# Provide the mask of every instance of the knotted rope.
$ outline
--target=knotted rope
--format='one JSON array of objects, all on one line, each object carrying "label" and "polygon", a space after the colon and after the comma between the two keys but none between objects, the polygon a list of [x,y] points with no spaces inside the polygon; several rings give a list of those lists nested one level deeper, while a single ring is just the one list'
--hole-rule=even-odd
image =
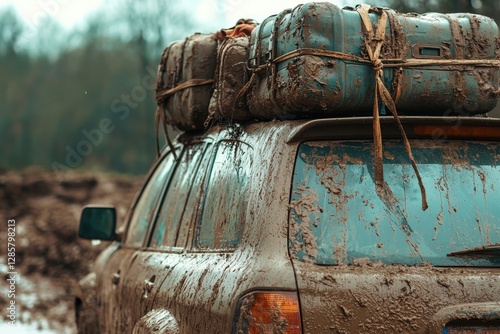
[{"label": "knotted rope", "polygon": [[[374,96],[373,109],[374,156],[374,169],[377,191],[386,190],[390,194],[390,190],[384,179],[383,164],[383,149],[379,110],[379,97],[382,102],[390,111],[395,119],[402,136],[407,154],[417,177],[422,197],[422,210],[426,210],[428,207],[425,188],[412,152],[410,144],[397,112],[395,103],[390,93],[384,84],[382,79],[384,66],[383,62],[379,59],[381,48],[383,44],[385,36],[385,29],[387,22],[387,14],[384,10],[380,9],[371,10],[370,6],[364,4],[358,6],[356,9],[360,16],[363,24],[365,37],[364,41],[369,58],[372,63],[375,77],[376,89]],[[369,16],[370,11],[378,13],[379,18],[376,31],[374,32]]]}]

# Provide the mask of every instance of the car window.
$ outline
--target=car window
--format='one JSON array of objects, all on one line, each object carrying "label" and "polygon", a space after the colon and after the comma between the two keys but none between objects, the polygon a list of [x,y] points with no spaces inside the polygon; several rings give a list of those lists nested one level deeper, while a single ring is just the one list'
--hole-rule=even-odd
[{"label": "car window", "polygon": [[486,142],[449,141],[445,142],[413,141],[412,147],[426,189],[429,207],[425,212],[421,208],[421,192],[410,162],[401,141],[387,140],[384,144],[384,168],[385,180],[390,186],[392,197],[376,191],[373,170],[372,143],[367,141],[330,141],[301,143],[297,156],[292,187],[290,219],[291,244],[290,251],[299,259],[325,265],[352,263],[358,259],[368,259],[389,264],[452,266],[500,266],[498,258],[471,258],[447,256],[449,253],[500,242],[500,207],[497,202],[500,195],[500,147],[498,143]]},{"label": "car window", "polygon": [[[186,235],[184,231],[188,228],[189,222],[183,225],[180,224],[183,218],[186,207],[186,203],[189,196],[194,179],[197,173],[204,146],[200,143],[186,148],[182,158],[176,169],[161,205],[151,240],[150,246],[156,248],[175,247],[181,228],[183,231],[183,236]],[[181,243],[180,247],[186,245]]]},{"label": "car window", "polygon": [[210,175],[207,181],[197,232],[196,247],[203,249],[216,249],[233,248],[239,243],[246,215],[247,201],[250,179],[250,170],[252,162],[251,148],[244,143],[231,141],[223,141],[218,144]]},{"label": "car window", "polygon": [[193,223],[196,219],[199,212],[205,181],[208,175],[208,170],[212,161],[212,155],[211,144],[209,144],[206,149],[202,160],[194,176],[194,181],[188,199],[186,206],[180,225],[181,226],[176,243],[177,247],[185,247],[188,241],[189,236],[194,225]]},{"label": "car window", "polygon": [[159,164],[149,179],[140,196],[133,210],[129,225],[125,242],[126,245],[134,247],[140,247],[143,245],[148,229],[150,223],[154,217],[158,202],[165,186],[172,171],[174,162],[173,154],[168,153]]}]

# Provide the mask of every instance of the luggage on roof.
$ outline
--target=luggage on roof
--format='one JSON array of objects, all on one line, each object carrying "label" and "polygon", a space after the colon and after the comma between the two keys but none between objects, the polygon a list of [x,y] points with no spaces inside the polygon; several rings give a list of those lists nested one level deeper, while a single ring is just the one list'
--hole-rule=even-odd
[{"label": "luggage on roof", "polygon": [[[488,112],[495,107],[499,93],[499,64],[500,54],[499,29],[493,20],[484,16],[468,14],[401,14],[389,9],[373,8],[366,12],[365,18],[353,8],[341,9],[330,3],[308,3],[268,18],[252,32],[249,63],[254,73],[252,86],[248,92],[248,101],[251,113],[261,119],[371,115],[377,89],[376,76],[381,75],[382,82],[390,94],[399,114],[414,115],[436,115],[451,114],[470,115]],[[386,29],[377,29],[381,24]]]},{"label": "luggage on roof", "polygon": [[182,41],[173,42],[163,51],[158,73],[157,92],[157,98],[161,113],[167,123],[186,131],[203,129],[208,113],[208,106],[213,90],[214,75],[216,64],[216,55],[218,43],[213,34],[195,34]]},{"label": "luggage on roof", "polygon": [[215,89],[210,104],[209,114],[211,119],[226,119],[232,121],[248,121],[254,118],[250,113],[245,98],[238,96],[249,79],[247,65],[247,60],[249,41],[249,37],[230,37],[225,39],[219,48],[218,53],[218,62],[215,77]]},{"label": "luggage on roof", "polygon": [[[250,33],[256,25],[252,19],[240,19],[235,26],[229,29],[223,29],[214,34],[195,34],[182,41],[172,42],[162,53],[158,74],[156,97],[158,102],[157,121],[172,125],[183,131],[190,131],[204,129],[209,115],[209,105],[212,98],[211,118],[226,118],[233,121],[246,121],[252,118],[248,111],[245,99],[236,98],[248,79],[247,58]],[[213,96],[215,85],[218,89]]]}]

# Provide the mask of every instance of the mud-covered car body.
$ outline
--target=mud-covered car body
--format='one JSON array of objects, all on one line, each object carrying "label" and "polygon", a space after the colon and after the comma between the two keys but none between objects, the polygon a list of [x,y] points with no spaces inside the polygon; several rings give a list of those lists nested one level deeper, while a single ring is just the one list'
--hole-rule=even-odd
[{"label": "mud-covered car body", "polygon": [[500,239],[500,120],[481,118],[437,118],[407,117],[403,120],[424,183],[429,209],[422,211],[420,190],[393,119],[382,118],[385,178],[393,196],[388,203],[377,193],[374,181],[372,147],[372,118],[353,118],[291,121],[259,122],[243,126],[215,126],[202,135],[183,134],[176,141],[176,158],[167,148],[155,163],[124,224],[124,230],[98,258],[92,274],[82,280],[77,297],[77,319],[81,332],[124,333],[414,333],[498,333],[500,326],[500,265],[498,244]]}]

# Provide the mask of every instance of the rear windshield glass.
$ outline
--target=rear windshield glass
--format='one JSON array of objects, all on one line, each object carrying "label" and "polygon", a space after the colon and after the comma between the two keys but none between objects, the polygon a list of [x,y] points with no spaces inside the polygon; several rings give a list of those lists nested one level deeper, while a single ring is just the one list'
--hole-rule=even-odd
[{"label": "rear windshield glass", "polygon": [[421,207],[421,193],[417,179],[401,141],[384,141],[384,177],[393,195],[389,199],[377,193],[374,179],[372,145],[369,141],[331,141],[309,142],[300,145],[295,165],[290,206],[290,250],[293,256],[301,260],[326,265],[345,263],[355,263],[358,259],[378,261],[388,264],[431,264],[437,266],[500,266],[499,251],[494,256],[450,257],[449,253],[500,242],[500,149],[498,143],[457,141],[439,142],[423,140],[412,142],[412,147],[427,194],[429,208],[424,212]]}]

